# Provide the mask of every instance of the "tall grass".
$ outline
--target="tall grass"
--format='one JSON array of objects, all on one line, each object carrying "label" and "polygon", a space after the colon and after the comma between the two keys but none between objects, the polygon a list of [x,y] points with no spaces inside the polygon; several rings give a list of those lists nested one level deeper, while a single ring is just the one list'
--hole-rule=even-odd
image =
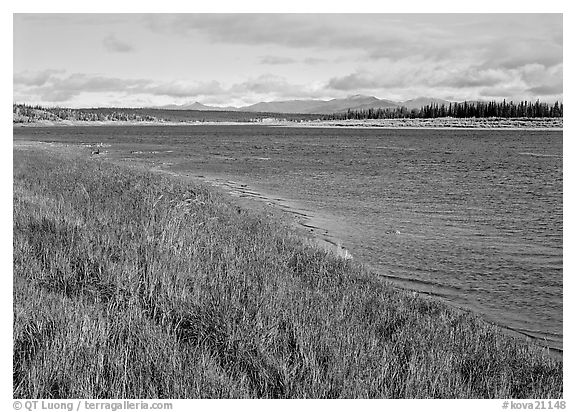
[{"label": "tall grass", "polygon": [[123,168],[95,160],[56,155],[29,149],[14,152],[14,310],[13,395],[18,398],[338,398],[561,398],[563,393],[562,362],[549,356],[545,350],[507,335],[472,315],[391,287],[357,264],[309,246],[280,221],[237,206],[211,188]]}]

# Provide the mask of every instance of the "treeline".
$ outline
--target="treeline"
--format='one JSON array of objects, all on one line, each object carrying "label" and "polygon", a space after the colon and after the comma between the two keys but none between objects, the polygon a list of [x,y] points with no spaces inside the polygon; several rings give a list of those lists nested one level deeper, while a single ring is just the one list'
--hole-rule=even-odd
[{"label": "treeline", "polygon": [[369,119],[419,118],[438,118],[442,117],[465,118],[488,118],[492,117],[503,118],[563,118],[563,103],[556,102],[552,105],[538,101],[534,102],[523,101],[518,103],[504,100],[500,102],[455,102],[448,105],[435,103],[424,106],[419,109],[410,110],[405,107],[389,108],[373,108],[358,110],[348,110],[347,112],[325,115],[322,120]]},{"label": "treeline", "polygon": [[[409,109],[405,107],[383,108],[371,108],[323,115],[307,114],[282,114],[282,119],[290,121],[313,120],[343,120],[347,119],[360,120],[364,119],[433,118],[449,117],[454,118],[563,118],[563,104],[557,101],[553,105],[539,101],[533,102],[524,101],[517,103],[505,100],[501,102],[467,102],[444,104],[435,103],[423,106],[419,109]],[[233,121],[256,122],[273,117],[278,117],[278,113],[256,113],[208,111],[153,109],[139,108],[97,108],[77,109],[54,107],[44,107],[39,105],[13,104],[13,123],[27,123],[45,120],[52,121],[70,120],[75,121],[170,121],[174,122],[191,121]]]},{"label": "treeline", "polygon": [[89,121],[153,121],[157,120],[155,117],[141,114],[127,112],[120,110],[112,110],[105,112],[99,110],[87,109],[77,109],[53,107],[45,107],[37,105],[13,104],[13,121],[19,123],[31,122],[43,120],[66,120]]},{"label": "treeline", "polygon": [[180,110],[152,108],[86,108],[80,109],[58,108],[50,108],[37,105],[13,104],[13,123],[32,123],[37,121],[46,120],[58,122],[64,120],[101,121],[136,121],[165,122],[260,122],[271,118],[275,118],[288,121],[310,121],[319,119],[318,114],[291,114],[227,111],[214,111]]}]

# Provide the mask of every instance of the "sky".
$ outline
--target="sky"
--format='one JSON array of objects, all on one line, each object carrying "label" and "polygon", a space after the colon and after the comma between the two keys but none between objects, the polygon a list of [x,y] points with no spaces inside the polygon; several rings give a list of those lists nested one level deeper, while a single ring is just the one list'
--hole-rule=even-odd
[{"label": "sky", "polygon": [[112,106],[139,107],[198,102],[218,106],[241,106],[258,102],[300,99],[331,99],[360,94],[398,101],[424,96],[453,100],[563,100],[563,14],[378,14],[13,14],[13,102],[78,107]]}]

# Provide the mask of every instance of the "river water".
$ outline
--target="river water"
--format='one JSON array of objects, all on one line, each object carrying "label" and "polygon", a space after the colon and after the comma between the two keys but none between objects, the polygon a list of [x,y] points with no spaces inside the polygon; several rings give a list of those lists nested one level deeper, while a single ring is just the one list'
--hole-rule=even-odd
[{"label": "river water", "polygon": [[435,296],[453,305],[472,310],[492,322],[534,338],[541,344],[562,350],[563,250],[563,160],[561,131],[481,130],[405,130],[240,126],[164,126],[29,128],[14,129],[14,139],[89,145],[102,142],[101,154],[117,160],[146,162],[149,166],[177,173],[187,173],[225,187],[246,189],[234,192],[254,196],[302,214],[307,227],[319,236],[341,243],[353,256],[399,286]]}]

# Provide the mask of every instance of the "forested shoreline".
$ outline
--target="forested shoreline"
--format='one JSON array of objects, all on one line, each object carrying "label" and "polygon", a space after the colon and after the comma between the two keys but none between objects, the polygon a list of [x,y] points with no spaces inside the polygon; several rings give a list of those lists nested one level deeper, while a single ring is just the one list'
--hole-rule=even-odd
[{"label": "forested shoreline", "polygon": [[503,100],[502,102],[457,102],[446,105],[435,103],[423,106],[419,109],[409,109],[405,107],[385,108],[372,108],[327,114],[298,114],[196,111],[192,110],[183,111],[159,109],[133,108],[86,108],[76,109],[23,104],[13,104],[13,123],[32,123],[42,121],[85,121],[105,122],[112,121],[135,122],[147,122],[224,121],[258,122],[264,119],[274,118],[292,121],[329,120],[413,119],[453,118],[464,119],[480,118],[517,119],[526,119],[563,118],[563,103],[557,101],[553,104],[526,101],[516,102]]},{"label": "forested shoreline", "polygon": [[405,107],[393,108],[373,108],[358,110],[349,110],[343,113],[336,113],[323,116],[321,120],[370,119],[422,118],[441,118],[445,117],[462,118],[563,118],[563,103],[556,101],[553,105],[538,101],[534,102],[524,101],[517,103],[505,100],[501,102],[492,101],[488,102],[455,102],[448,105],[435,103],[423,106],[419,109],[409,110]]}]

